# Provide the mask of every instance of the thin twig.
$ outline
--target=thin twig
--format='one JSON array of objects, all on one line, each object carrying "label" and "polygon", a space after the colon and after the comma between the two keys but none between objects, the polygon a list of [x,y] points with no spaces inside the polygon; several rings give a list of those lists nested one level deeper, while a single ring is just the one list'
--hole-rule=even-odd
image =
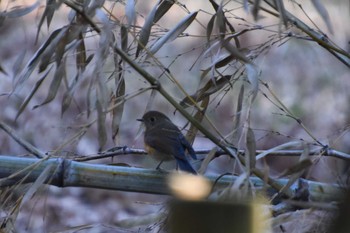
[{"label": "thin twig", "polygon": [[25,140],[18,135],[15,130],[14,130],[9,126],[3,122],[1,120],[0,122],[0,128],[4,130],[8,135],[12,137],[15,141],[29,152],[36,156],[38,158],[42,158],[46,157],[45,153],[41,152],[38,148],[35,147]]}]

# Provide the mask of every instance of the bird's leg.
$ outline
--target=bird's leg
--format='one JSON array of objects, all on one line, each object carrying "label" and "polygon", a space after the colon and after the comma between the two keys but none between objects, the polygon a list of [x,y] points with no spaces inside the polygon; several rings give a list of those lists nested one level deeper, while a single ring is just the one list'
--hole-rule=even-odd
[{"label": "bird's leg", "polygon": [[161,168],[160,167],[163,162],[163,160],[157,165],[156,170],[161,170]]},{"label": "bird's leg", "polygon": [[161,167],[160,167],[163,162],[163,160],[157,165],[156,170],[160,171],[158,172],[167,173],[167,171],[162,169]]}]

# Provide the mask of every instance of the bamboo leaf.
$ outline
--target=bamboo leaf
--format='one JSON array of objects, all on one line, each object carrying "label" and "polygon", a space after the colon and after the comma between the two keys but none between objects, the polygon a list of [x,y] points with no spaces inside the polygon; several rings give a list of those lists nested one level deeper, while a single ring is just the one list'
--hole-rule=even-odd
[{"label": "bamboo leaf", "polygon": [[[204,115],[207,109],[209,104],[210,96],[206,96],[202,101],[201,103],[200,110],[197,110],[196,114],[194,116],[194,120],[195,118],[198,122],[202,122],[204,117]],[[198,130],[194,125],[195,124],[191,124],[189,129],[186,135],[186,137],[189,143],[192,144],[193,144],[194,141]]]},{"label": "bamboo leaf", "polygon": [[322,3],[318,0],[311,0],[312,3],[324,21],[325,22],[328,29],[331,34],[333,34],[333,29],[328,12],[327,10]]},{"label": "bamboo leaf", "polygon": [[198,11],[192,13],[187,16],[176,25],[173,29],[169,31],[154,44],[153,45],[149,50],[149,51],[151,54],[155,54],[164,44],[173,40],[176,38],[187,29],[187,28],[193,21],[198,13]]},{"label": "bamboo leaf", "polygon": [[49,88],[48,93],[46,98],[41,104],[37,105],[34,106],[33,109],[44,105],[52,101],[56,96],[62,80],[65,75],[65,66],[63,61],[57,69],[54,76]]},{"label": "bamboo leaf", "polygon": [[141,30],[138,42],[138,46],[137,48],[135,57],[137,58],[139,54],[147,44],[149,40],[149,38],[154,21],[156,12],[157,12],[157,7],[159,3],[159,1],[153,8],[147,17],[143,26]]},{"label": "bamboo leaf", "polygon": [[19,108],[19,109],[16,115],[15,120],[16,121],[17,119],[26,107],[27,106],[29,102],[32,98],[41,85],[43,81],[44,81],[48,74],[51,70],[50,68],[37,82],[36,82],[33,88],[30,92],[29,94],[23,102]]},{"label": "bamboo leaf", "polygon": [[[58,41],[62,35],[63,37],[63,32],[66,28],[60,28],[51,33],[49,37],[45,42],[38,50],[34,55],[25,68],[25,71],[20,76],[17,82],[16,81],[15,89],[19,88],[29,77],[43,56],[44,58],[45,62],[49,63],[54,49],[55,49],[55,45],[59,42]],[[44,56],[43,55],[46,50],[46,49],[51,50],[50,56]]]},{"label": "bamboo leaf", "polygon": [[214,147],[207,155],[204,159],[199,170],[198,171],[199,174],[204,174],[207,169],[207,168],[209,164],[215,157],[216,153],[218,149],[217,147]]},{"label": "bamboo leaf", "polygon": [[30,13],[31,12],[36,8],[39,6],[40,2],[38,1],[36,2],[30,6],[26,7],[20,6],[13,7],[13,8],[6,12],[5,13],[5,17],[10,18],[14,18],[21,17],[25,15]]},{"label": "bamboo leaf", "polygon": [[127,0],[126,3],[125,9],[125,13],[127,20],[129,28],[130,27],[134,25],[136,20],[136,16],[135,5],[136,4],[135,0]]},{"label": "bamboo leaf", "polygon": [[256,160],[256,144],[255,135],[253,131],[249,126],[246,133],[245,144],[245,152],[246,166],[248,166],[248,173],[250,174],[252,170],[253,169],[255,168]]},{"label": "bamboo leaf", "polygon": [[223,39],[225,37],[226,29],[225,24],[226,26],[226,19],[224,15],[223,8],[222,4],[221,3],[217,10],[216,15],[216,22],[217,26],[219,29],[220,37]]},{"label": "bamboo leaf", "polygon": [[36,38],[35,42],[36,41],[38,40],[39,33],[41,29],[43,23],[44,23],[46,17],[47,27],[49,27],[53,18],[54,14],[56,11],[60,6],[62,2],[62,1],[50,0],[46,0],[46,4],[45,9],[43,13],[39,23]]},{"label": "bamboo leaf", "polygon": [[19,73],[25,57],[26,52],[24,49],[18,56],[12,67],[12,72],[14,77],[16,77]]},{"label": "bamboo leaf", "polygon": [[76,67],[78,71],[82,72],[85,70],[87,63],[86,49],[84,41],[84,37],[82,32],[80,32],[78,36],[79,42],[78,46],[76,50]]},{"label": "bamboo leaf", "polygon": [[255,0],[253,6],[252,13],[255,21],[259,20],[258,19],[258,14],[260,7],[261,0]]},{"label": "bamboo leaf", "polygon": [[169,11],[170,8],[174,5],[175,1],[176,0],[163,0],[157,8],[156,15],[155,13],[154,19],[154,23],[158,22],[164,15],[165,13]]},{"label": "bamboo leaf", "polygon": [[6,75],[7,75],[7,73],[3,67],[2,67],[0,63],[0,72]]},{"label": "bamboo leaf", "polygon": [[239,137],[239,126],[241,119],[243,103],[244,91],[244,84],[242,84],[240,90],[238,97],[236,111],[235,116],[233,122],[233,130],[232,139],[231,141],[233,145],[238,145]]},{"label": "bamboo leaf", "polygon": [[[119,103],[113,110],[112,115],[113,113],[112,120],[112,138],[114,141],[116,145],[117,143],[117,137],[119,130],[120,123],[121,121],[124,108],[124,103]],[[125,94],[125,81],[123,77],[121,76],[120,75],[119,79],[116,79],[116,83],[117,89],[116,91],[114,100],[112,100],[113,105],[118,103],[116,102],[120,102],[124,100],[120,100]],[[119,99],[119,101],[116,100]]]},{"label": "bamboo leaf", "polygon": [[106,143],[107,139],[107,133],[105,125],[106,118],[106,114],[103,108],[102,102],[101,101],[102,97],[98,96],[97,95],[96,101],[97,119],[98,138],[99,146],[99,151],[102,151],[103,148]]},{"label": "bamboo leaf", "polygon": [[62,102],[61,107],[61,117],[69,107],[73,98],[74,94],[74,92],[76,88],[78,82],[78,78],[79,74],[76,74],[76,76],[66,92],[64,93]]},{"label": "bamboo leaf", "polygon": [[125,53],[126,51],[127,53],[128,48],[127,50],[128,44],[128,31],[127,29],[123,24],[120,29],[121,37],[121,47]]},{"label": "bamboo leaf", "polygon": [[229,44],[229,40],[223,40],[222,42],[222,46],[229,52],[230,52],[233,57],[240,60],[245,63],[250,63],[249,59],[240,52],[239,51],[239,50],[230,43]]},{"label": "bamboo leaf", "polygon": [[278,10],[280,14],[280,18],[283,23],[285,27],[287,27],[288,17],[287,19],[286,12],[284,6],[283,0],[276,0],[274,1]]},{"label": "bamboo leaf", "polygon": [[207,37],[207,41],[210,41],[210,38],[213,30],[214,24],[216,18],[216,14],[212,16],[207,25],[206,35]]},{"label": "bamboo leaf", "polygon": [[247,63],[246,65],[245,63],[247,74],[247,76],[252,88],[251,87],[252,97],[251,101],[252,103],[255,99],[257,95],[259,88],[259,84],[258,73],[257,69],[254,65]]},{"label": "bamboo leaf", "polygon": [[193,94],[184,98],[180,103],[181,106],[186,107],[194,105],[192,104],[194,103],[190,100],[192,99],[196,102],[200,102],[201,101],[205,98],[220,90],[230,81],[231,77],[230,75],[226,75],[228,76],[224,76],[218,80],[214,83],[211,80],[206,83],[204,87],[196,91],[197,92]]}]

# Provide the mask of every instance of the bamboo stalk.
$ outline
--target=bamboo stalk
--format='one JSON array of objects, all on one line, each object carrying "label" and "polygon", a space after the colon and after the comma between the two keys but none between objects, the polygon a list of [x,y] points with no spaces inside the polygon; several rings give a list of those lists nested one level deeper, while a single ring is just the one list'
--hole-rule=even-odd
[{"label": "bamboo stalk", "polygon": [[[51,170],[48,172],[48,176],[45,183],[60,187],[84,187],[106,189],[124,191],[169,195],[170,192],[167,186],[167,173],[149,169],[106,165],[72,161],[68,159],[58,158],[41,159],[10,156],[4,155],[0,157],[0,187],[4,187],[20,183],[32,183],[37,179],[47,166],[51,166]],[[329,201],[336,201],[341,199],[343,190],[340,186],[328,184],[301,179],[302,183],[307,184],[311,200],[328,202]],[[217,175],[205,176],[215,185],[215,189],[228,188],[239,177],[231,175],[224,176],[219,179]],[[265,182],[257,177],[250,177],[251,182],[259,189],[265,187]],[[288,179],[277,179],[283,185],[287,184]],[[297,187],[296,184],[290,188],[294,191]]]}]

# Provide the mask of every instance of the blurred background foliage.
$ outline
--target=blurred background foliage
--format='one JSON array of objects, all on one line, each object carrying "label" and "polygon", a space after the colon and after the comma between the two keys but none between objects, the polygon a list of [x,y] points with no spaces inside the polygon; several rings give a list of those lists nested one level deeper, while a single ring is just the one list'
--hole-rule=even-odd
[{"label": "blurred background foliage", "polygon": [[[158,90],[159,86],[150,84],[142,72],[150,74],[169,96],[183,107],[222,143],[248,151],[252,149],[269,149],[287,142],[300,142],[294,149],[303,149],[306,144],[313,149],[321,149],[326,146],[349,154],[349,73],[350,30],[347,24],[350,18],[350,6],[348,1],[222,1],[71,1],[51,0],[43,1],[17,0],[13,1],[0,1],[0,62],[1,120],[13,128],[16,133],[42,151],[57,156],[69,157],[93,155],[115,146],[143,147],[140,126],[136,119],[141,117],[146,110],[155,109],[166,113],[187,135],[194,144],[195,149],[212,149],[215,145],[204,132],[189,131],[188,118],[179,113]],[[32,211],[33,206],[24,207],[23,212],[17,223],[20,228],[27,224],[28,229],[57,229],[61,226],[73,226],[90,223],[112,222],[130,216],[154,212],[160,206],[136,203],[129,200],[158,201],[158,197],[136,194],[126,196],[122,193],[98,190],[91,194],[84,189],[60,189],[49,187],[44,192],[50,192],[45,203],[55,211],[44,221]],[[319,156],[308,171],[306,178],[328,182],[345,182],[348,177],[348,165],[345,161]],[[257,162],[259,168],[269,168],[269,175],[276,176],[300,159],[292,157],[267,157]],[[221,174],[238,170],[234,160],[222,155],[209,164],[207,173]],[[126,163],[132,166],[155,167],[145,156],[126,155],[100,161],[104,163]],[[1,154],[19,155],[29,153],[3,131],[1,138]],[[68,215],[78,216],[70,223],[66,221],[50,227],[42,223]],[[87,209],[77,213],[68,206],[82,206]],[[124,52],[138,68],[134,67],[120,55]],[[66,209],[49,196],[55,197],[68,205]],[[39,213],[46,210],[37,201],[35,205]],[[202,121],[198,110],[204,110],[205,116]],[[111,217],[109,213],[123,210]],[[96,213],[88,217],[84,213]],[[247,143],[252,138],[254,145]],[[116,204],[115,199],[122,200]]]}]

